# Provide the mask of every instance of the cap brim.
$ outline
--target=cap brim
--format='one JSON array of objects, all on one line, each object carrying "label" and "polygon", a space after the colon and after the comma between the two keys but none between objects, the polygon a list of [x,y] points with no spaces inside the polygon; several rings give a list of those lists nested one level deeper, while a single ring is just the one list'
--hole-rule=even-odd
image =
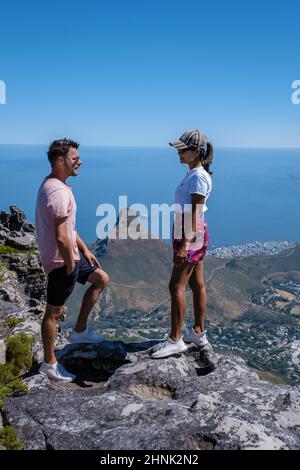
[{"label": "cap brim", "polygon": [[176,141],[169,142],[169,145],[176,148],[177,149],[185,149],[189,147],[185,144],[185,143],[180,140],[176,140]]}]

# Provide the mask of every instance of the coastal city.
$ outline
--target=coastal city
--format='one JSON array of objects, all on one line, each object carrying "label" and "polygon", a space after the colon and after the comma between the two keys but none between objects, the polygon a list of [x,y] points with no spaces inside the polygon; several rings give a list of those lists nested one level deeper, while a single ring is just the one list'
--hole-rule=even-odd
[{"label": "coastal city", "polygon": [[220,352],[228,352],[236,354],[240,356],[246,360],[249,366],[261,371],[267,371],[273,374],[281,383],[299,383],[300,379],[300,331],[291,326],[285,325],[268,325],[268,327],[264,324],[245,322],[240,320],[226,325],[208,325],[209,331],[209,339],[215,351]]},{"label": "coastal city", "polygon": [[239,245],[225,246],[213,248],[208,251],[208,255],[221,258],[244,257],[255,255],[274,255],[286,250],[294,247],[298,244],[295,242],[283,241],[275,242],[277,241],[269,242],[262,242],[254,241],[256,242],[247,243]]}]

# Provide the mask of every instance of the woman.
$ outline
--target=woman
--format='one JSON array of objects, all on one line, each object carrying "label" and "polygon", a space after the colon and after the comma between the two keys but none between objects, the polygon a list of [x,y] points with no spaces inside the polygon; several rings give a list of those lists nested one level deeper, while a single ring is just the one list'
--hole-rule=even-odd
[{"label": "woman", "polygon": [[[163,358],[174,354],[183,352],[187,350],[186,342],[192,342],[200,347],[208,343],[204,326],[206,310],[206,293],[204,279],[204,259],[209,243],[209,238],[203,213],[207,210],[205,203],[212,189],[211,174],[209,167],[213,158],[213,147],[204,134],[198,130],[184,132],[179,140],[169,143],[179,151],[180,162],[189,166],[189,170],[176,190],[175,197],[176,210],[175,223],[173,229],[173,236],[174,264],[169,287],[171,295],[171,333],[167,341],[160,343],[150,357],[155,358]],[[195,323],[191,331],[185,334],[183,338],[181,333],[186,308],[185,291],[188,282],[193,292],[193,299]]]}]

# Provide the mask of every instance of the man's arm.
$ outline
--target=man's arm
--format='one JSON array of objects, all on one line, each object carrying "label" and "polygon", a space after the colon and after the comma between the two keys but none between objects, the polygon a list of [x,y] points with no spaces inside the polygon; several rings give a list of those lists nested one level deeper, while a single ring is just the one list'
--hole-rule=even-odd
[{"label": "man's arm", "polygon": [[75,267],[75,262],[73,254],[73,249],[72,242],[68,234],[67,225],[67,217],[63,218],[59,218],[54,220],[55,226],[55,233],[57,245],[60,253],[66,265],[67,269],[67,273],[68,275],[72,273]]},{"label": "man's arm", "polygon": [[100,269],[101,267],[101,266],[99,262],[95,256],[90,251],[86,245],[77,233],[76,237],[76,241],[78,248],[83,254],[91,266],[95,265],[93,264],[95,263]]},{"label": "man's arm", "polygon": [[79,250],[82,251],[83,254],[88,251],[89,251],[88,248],[78,234],[77,232],[76,237],[76,242]]}]

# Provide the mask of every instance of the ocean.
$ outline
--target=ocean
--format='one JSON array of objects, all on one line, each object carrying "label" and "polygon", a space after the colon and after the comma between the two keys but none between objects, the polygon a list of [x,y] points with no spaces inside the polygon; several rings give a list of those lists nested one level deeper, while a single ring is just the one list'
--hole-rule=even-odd
[{"label": "ocean", "polygon": [[[213,166],[213,191],[207,201],[208,211],[204,214],[208,224],[212,247],[225,246],[256,241],[300,241],[299,227],[300,217],[299,205],[300,197],[300,149],[274,149],[216,148]],[[72,186],[78,207],[77,218],[77,231],[86,242],[97,240],[96,227],[100,219],[96,214],[97,207],[104,203],[113,204],[118,211],[119,196],[127,196],[129,205],[136,203],[144,204],[150,210],[150,204],[173,203],[175,189],[187,171],[187,166],[180,164],[176,151],[171,148],[103,147],[82,146],[79,150],[83,163],[76,178],[69,179],[68,183]],[[25,211],[30,221],[34,222],[34,213],[36,193],[42,180],[50,172],[46,152],[48,147],[40,145],[0,145],[0,210],[8,210],[10,204],[15,204]]]}]

